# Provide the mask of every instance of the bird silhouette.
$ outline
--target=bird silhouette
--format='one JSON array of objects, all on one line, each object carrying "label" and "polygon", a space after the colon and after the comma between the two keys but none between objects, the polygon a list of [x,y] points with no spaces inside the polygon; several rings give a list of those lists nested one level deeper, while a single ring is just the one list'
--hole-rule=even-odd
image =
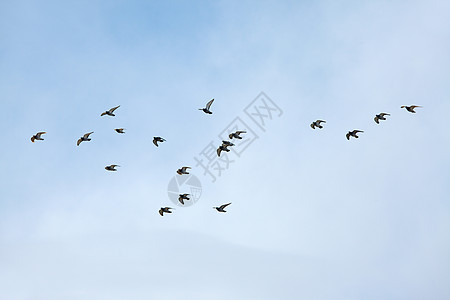
[{"label": "bird silhouette", "polygon": [[379,124],[379,120],[386,120],[385,116],[390,116],[390,114],[388,113],[382,113],[378,114],[374,117],[374,121],[378,124]]},{"label": "bird silhouette", "polygon": [[229,138],[231,139],[235,138],[238,139],[242,139],[242,137],[240,137],[240,134],[246,133],[246,131],[237,131],[233,133],[231,133],[229,134]]},{"label": "bird silhouette", "polygon": [[107,166],[104,168],[108,171],[118,171],[114,168],[119,167],[121,166],[113,164],[108,166]]},{"label": "bird silhouette", "polygon": [[179,169],[178,168],[177,172],[179,175],[188,174],[189,174],[187,171],[187,169],[191,169],[191,167],[183,167]]},{"label": "bird silhouette", "polygon": [[161,207],[159,211],[159,213],[162,217],[164,214],[165,213],[171,213],[173,212],[169,210],[174,208],[168,207]]},{"label": "bird silhouette", "polygon": [[208,114],[212,114],[212,111],[211,113],[210,108],[214,100],[213,98],[212,100],[211,100],[207,103],[205,108],[201,108],[198,110],[201,110],[206,113]]},{"label": "bird silhouette", "polygon": [[184,205],[184,200],[190,200],[190,198],[188,196],[191,194],[179,194],[179,198],[178,199],[180,203]]},{"label": "bird silhouette", "polygon": [[166,141],[166,140],[160,137],[154,137],[153,140],[153,144],[158,147],[158,145],[159,147],[158,142],[162,142]]},{"label": "bird silhouette", "polygon": [[115,114],[113,113],[116,109],[120,107],[120,105],[115,107],[114,107],[102,113],[101,116],[107,115],[110,116],[115,116]]},{"label": "bird silhouette", "polygon": [[228,149],[226,145],[222,144],[222,146],[221,144],[217,150],[217,155],[220,157],[221,152],[224,151],[228,152],[231,150],[229,149]]},{"label": "bird silhouette", "polygon": [[125,128],[116,128],[118,129],[114,129],[117,133],[121,133],[122,134],[126,132],[124,132]]},{"label": "bird silhouette", "polygon": [[31,141],[34,143],[35,140],[44,140],[41,136],[44,134],[46,134],[46,132],[39,132],[37,133],[31,137]]},{"label": "bird silhouette", "polygon": [[222,141],[222,145],[224,145],[228,147],[229,146],[235,146],[235,144],[234,144],[229,141]]},{"label": "bird silhouette", "polygon": [[352,130],[354,131],[349,131],[346,135],[346,137],[349,141],[350,137],[359,138],[357,135],[357,133],[361,132],[361,133],[365,131],[357,130]]},{"label": "bird silhouette", "polygon": [[79,138],[77,142],[77,146],[79,146],[81,142],[86,141],[90,141],[92,140],[88,137],[94,132],[92,132],[84,134],[81,138]]},{"label": "bird silhouette", "polygon": [[414,109],[417,108],[421,108],[422,106],[413,105],[411,106],[401,106],[401,108],[405,108],[408,112],[415,113],[416,113]]},{"label": "bird silhouette", "polygon": [[316,129],[314,128],[317,127],[321,129],[323,128],[323,126],[319,124],[322,123],[326,123],[326,121],[322,120],[317,120],[315,121],[310,125],[312,129]]},{"label": "bird silhouette", "polygon": [[232,203],[226,203],[228,204],[224,204],[218,207],[212,207],[215,209],[219,212],[227,212],[223,209],[225,208]]}]

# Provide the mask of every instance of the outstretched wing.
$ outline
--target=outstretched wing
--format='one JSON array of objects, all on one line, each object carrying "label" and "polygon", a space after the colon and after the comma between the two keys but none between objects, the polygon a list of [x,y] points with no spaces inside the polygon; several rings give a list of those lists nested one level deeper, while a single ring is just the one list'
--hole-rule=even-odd
[{"label": "outstretched wing", "polygon": [[210,100],[206,105],[206,109],[209,110],[214,100],[214,99]]},{"label": "outstretched wing", "polygon": [[83,137],[87,139],[90,135],[91,134],[94,132],[90,132],[85,134],[84,135]]},{"label": "outstretched wing", "polygon": [[389,113],[380,113],[380,117],[381,115],[383,117],[387,115],[387,116],[391,116],[390,115]]},{"label": "outstretched wing", "polygon": [[34,135],[31,137],[31,141],[34,143],[36,137]]},{"label": "outstretched wing", "polygon": [[236,131],[236,135],[237,133],[238,135],[242,133],[246,133],[246,131]]},{"label": "outstretched wing", "polygon": [[354,133],[363,132],[365,131],[359,130],[354,130]]},{"label": "outstretched wing", "polygon": [[325,123],[327,122],[323,120],[318,120],[315,122],[322,123],[322,122]]},{"label": "outstretched wing", "polygon": [[347,140],[351,139],[350,138],[350,134],[351,135],[349,131],[346,135]]},{"label": "outstretched wing", "polygon": [[115,107],[114,107],[109,110],[110,113],[113,113],[116,109],[120,107],[120,105]]},{"label": "outstretched wing", "polygon": [[312,129],[315,129],[315,127],[314,123],[311,123],[310,125]]},{"label": "outstretched wing", "polygon": [[374,120],[378,125],[379,123],[379,121],[378,116],[375,116]]},{"label": "outstretched wing", "polygon": [[46,134],[46,132],[39,132],[35,135],[39,138],[40,138],[42,134]]},{"label": "outstretched wing", "polygon": [[191,167],[182,167],[182,169],[181,167],[182,171],[186,171],[187,169],[191,169]]},{"label": "outstretched wing", "polygon": [[217,150],[217,154],[220,158],[221,151],[222,153],[222,148],[219,147]]},{"label": "outstretched wing", "polygon": [[107,114],[107,112],[104,112],[100,115],[103,116]]},{"label": "outstretched wing", "polygon": [[158,147],[157,141],[158,140],[154,138],[153,140],[153,144]]},{"label": "outstretched wing", "polygon": [[220,209],[223,209],[230,205],[232,203],[226,203],[228,204],[224,204],[220,206]]},{"label": "outstretched wing", "polygon": [[82,138],[79,138],[77,142],[77,146],[79,146],[82,141]]},{"label": "outstretched wing", "polygon": [[162,216],[163,216],[163,212],[164,212],[162,208],[159,210],[159,214]]}]

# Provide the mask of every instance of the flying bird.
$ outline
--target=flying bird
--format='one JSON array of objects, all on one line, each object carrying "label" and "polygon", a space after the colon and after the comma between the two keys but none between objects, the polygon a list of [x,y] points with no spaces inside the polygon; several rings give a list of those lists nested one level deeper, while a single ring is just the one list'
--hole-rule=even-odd
[{"label": "flying bird", "polygon": [[90,137],[89,139],[90,134],[94,133],[92,132],[84,134],[81,138],[79,138],[77,142],[77,146],[79,146],[81,142],[86,141],[91,141]]},{"label": "flying bird", "polygon": [[191,194],[179,194],[179,198],[178,199],[180,203],[184,205],[184,200],[190,200],[190,198],[188,196]]},{"label": "flying bird", "polygon": [[114,107],[102,113],[101,116],[107,115],[110,116],[115,116],[115,114],[113,113],[116,109],[120,107],[120,105],[115,107]]},{"label": "flying bird", "polygon": [[211,100],[207,103],[205,108],[201,108],[198,110],[201,110],[206,113],[208,114],[212,114],[212,111],[211,113],[210,108],[214,100],[213,98],[212,100]]},{"label": "flying bird", "polygon": [[183,167],[179,169],[178,168],[177,172],[179,175],[188,174],[189,174],[187,171],[187,169],[191,169],[191,167]]},{"label": "flying bird", "polygon": [[31,137],[31,141],[34,143],[35,140],[44,140],[41,136],[44,134],[46,134],[46,132],[39,132],[37,133]]},{"label": "flying bird", "polygon": [[375,116],[374,121],[378,124],[379,124],[379,120],[386,120],[385,116],[390,116],[390,114],[388,113],[382,113],[378,114]]},{"label": "flying bird", "polygon": [[154,137],[153,140],[153,144],[158,147],[158,142],[162,142],[166,141],[166,140],[160,137]]},{"label": "flying bird", "polygon": [[242,137],[240,137],[240,134],[246,133],[246,131],[237,131],[233,133],[231,133],[229,134],[229,138],[231,139],[235,138],[238,139],[242,139]]},{"label": "flying bird", "polygon": [[315,121],[310,125],[312,129],[315,129],[317,127],[321,129],[323,128],[323,126],[319,124],[322,123],[326,123],[326,121],[322,120],[317,120]]},{"label": "flying bird", "polygon": [[212,207],[215,209],[219,212],[227,212],[223,209],[225,208],[232,203],[226,203],[228,204],[224,204],[219,207]]},{"label": "flying bird", "polygon": [[162,217],[164,213],[171,213],[173,212],[169,210],[174,208],[168,207],[161,207],[159,211],[159,213]]},{"label": "flying bird", "polygon": [[114,168],[119,167],[121,166],[113,164],[108,166],[107,166],[104,168],[108,171],[118,171]]},{"label": "flying bird", "polygon": [[360,138],[357,135],[358,132],[363,132],[365,131],[357,130],[352,130],[354,131],[349,131],[346,135],[346,137],[349,141],[350,137],[351,136],[355,138]]},{"label": "flying bird", "polygon": [[229,146],[233,146],[236,144],[234,144],[229,141],[222,141],[222,145]]},{"label": "flying bird", "polygon": [[122,134],[126,132],[124,132],[125,128],[116,128],[118,129],[114,129],[117,133],[121,133]]},{"label": "flying bird", "polygon": [[413,105],[411,106],[401,106],[401,108],[405,108],[408,112],[415,113],[416,113],[414,109],[417,108],[423,107],[421,106]]},{"label": "flying bird", "polygon": [[220,157],[221,152],[224,151],[228,152],[231,150],[229,149],[228,149],[226,145],[222,144],[217,150],[217,155]]}]

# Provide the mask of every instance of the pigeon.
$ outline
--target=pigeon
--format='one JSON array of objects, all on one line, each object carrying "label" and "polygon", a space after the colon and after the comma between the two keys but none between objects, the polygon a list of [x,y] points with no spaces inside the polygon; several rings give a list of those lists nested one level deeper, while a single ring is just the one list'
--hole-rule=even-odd
[{"label": "pigeon", "polygon": [[113,113],[116,109],[120,107],[120,105],[115,107],[114,107],[102,113],[101,116],[107,115],[110,116],[115,116],[115,114]]},{"label": "pigeon", "polygon": [[227,146],[233,146],[236,144],[234,144],[229,141],[222,141],[222,145]]},{"label": "pigeon", "polygon": [[108,171],[118,171],[114,168],[119,167],[121,166],[113,164],[108,166],[107,166],[104,168]]},{"label": "pigeon", "polygon": [[205,108],[201,108],[198,110],[201,110],[206,113],[208,114],[212,114],[212,111],[211,113],[210,108],[214,100],[213,98],[212,100],[211,100],[207,103]]},{"label": "pigeon", "polygon": [[231,139],[235,138],[237,139],[241,139],[243,138],[239,136],[241,135],[239,134],[246,133],[246,131],[237,131],[233,133],[231,133],[229,134],[229,138]]},{"label": "pigeon", "polygon": [[408,112],[415,113],[417,113],[413,110],[416,108],[420,108],[422,106],[413,105],[411,106],[401,106],[401,108],[405,108]]},{"label": "pigeon", "polygon": [[220,157],[221,152],[224,151],[228,152],[230,151],[227,147],[227,146],[222,144],[217,150],[217,155]]},{"label": "pigeon", "polygon": [[219,207],[212,207],[215,209],[219,212],[227,212],[223,209],[225,208],[232,203],[226,203],[228,204],[224,204]]},{"label": "pigeon", "polygon": [[317,127],[321,129],[323,128],[323,126],[319,124],[322,123],[326,123],[326,121],[322,120],[317,120],[315,121],[310,125],[312,129],[315,129]]},{"label": "pigeon", "polygon": [[377,115],[376,115],[374,119],[374,121],[378,124],[379,124],[379,120],[386,120],[385,116],[390,116],[390,114],[386,113],[381,113]]},{"label": "pigeon", "polygon": [[77,146],[79,146],[81,142],[86,141],[91,141],[91,139],[89,139],[89,135],[93,133],[94,132],[92,132],[84,134],[84,136],[78,139],[77,144]]},{"label": "pigeon", "polygon": [[158,142],[162,142],[166,141],[166,140],[160,137],[154,137],[153,140],[153,144],[158,147]]},{"label": "pigeon", "polygon": [[179,194],[179,198],[178,199],[180,203],[184,205],[184,200],[190,200],[190,198],[188,196],[191,194]]},{"label": "pigeon", "polygon": [[174,208],[168,207],[161,207],[159,211],[159,213],[162,217],[164,213],[171,213],[173,212],[169,210]]},{"label": "pigeon", "polygon": [[346,135],[346,137],[349,141],[350,137],[351,136],[355,138],[360,138],[357,135],[358,132],[363,132],[365,131],[357,130],[352,130],[354,131],[349,131]]},{"label": "pigeon", "polygon": [[117,133],[121,133],[122,134],[126,132],[124,132],[125,128],[116,128],[118,129],[114,129]]},{"label": "pigeon", "polygon": [[34,143],[35,140],[45,140],[40,136],[47,133],[45,132],[39,132],[37,133],[31,137],[31,141]]},{"label": "pigeon", "polygon": [[179,175],[188,174],[190,174],[185,170],[190,169],[192,168],[190,167],[183,167],[179,169],[178,168],[177,172]]}]

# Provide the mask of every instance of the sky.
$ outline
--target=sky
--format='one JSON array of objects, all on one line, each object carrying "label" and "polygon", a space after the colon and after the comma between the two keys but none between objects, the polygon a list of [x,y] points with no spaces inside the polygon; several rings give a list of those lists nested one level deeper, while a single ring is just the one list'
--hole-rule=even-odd
[{"label": "sky", "polygon": [[[306,299],[317,300],[334,299],[450,299],[450,121],[447,114],[450,109],[450,2],[444,0],[380,1],[82,1],[0,1],[0,124],[2,128],[0,187],[0,299],[20,300],[85,299]],[[239,156],[235,150],[225,155],[234,161],[212,182],[194,160],[209,144],[220,145],[220,136],[236,119],[244,121],[244,140],[257,136]],[[168,184],[181,166],[192,166],[190,173],[201,181],[201,196],[195,204],[184,207],[173,204],[168,196]],[[247,114],[260,99],[261,92],[279,108],[261,129]],[[312,130],[308,124],[319,118],[327,121],[322,130]],[[345,134],[352,129],[364,130],[359,139],[346,140]],[[92,141],[76,146],[77,138],[92,130]],[[399,106],[412,104],[424,106],[413,115]],[[212,116],[198,111],[213,97]],[[38,131],[45,131],[44,140],[32,144],[29,138]],[[161,217],[157,212],[161,206],[175,207],[172,214]],[[378,125],[372,119],[381,111],[392,114]],[[118,105],[115,117],[100,117],[101,112]],[[230,202],[227,213],[218,213],[211,207]],[[167,139],[157,149],[152,143],[154,135]],[[119,164],[118,172],[106,172],[105,165]],[[126,127],[126,134],[116,134],[113,128]]]}]

